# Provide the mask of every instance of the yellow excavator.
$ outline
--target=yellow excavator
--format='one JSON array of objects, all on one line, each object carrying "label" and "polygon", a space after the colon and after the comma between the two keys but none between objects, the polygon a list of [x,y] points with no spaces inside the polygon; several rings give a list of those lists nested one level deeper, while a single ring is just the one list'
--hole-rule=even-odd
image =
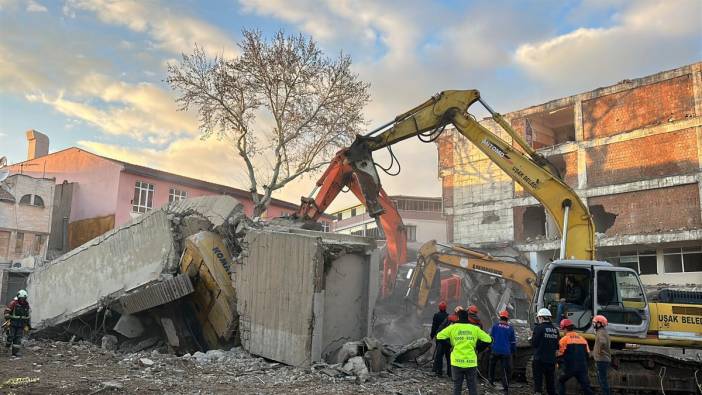
[{"label": "yellow excavator", "polygon": [[[554,220],[562,235],[559,259],[547,264],[538,276],[517,279],[525,282],[523,287],[533,290],[530,316],[540,308],[550,308],[555,317],[557,303],[566,298],[568,316],[585,337],[593,339],[592,317],[597,314],[607,316],[613,346],[621,348],[628,344],[670,347],[702,348],[702,327],[699,323],[702,311],[699,306],[671,303],[651,303],[647,300],[642,283],[634,270],[595,260],[594,224],[587,207],[578,196],[561,178],[557,170],[547,159],[530,147],[521,135],[515,131],[503,117],[484,102],[477,90],[451,90],[441,92],[418,106],[398,116],[392,121],[355,140],[344,152],[343,163],[353,172],[357,193],[367,207],[368,211],[379,223],[385,210],[378,201],[380,181],[371,152],[385,148],[390,149],[393,144],[416,136],[426,142],[435,141],[447,125],[452,125],[510,177],[541,203]],[[660,353],[621,351],[615,357],[616,373],[612,380],[612,388],[687,393],[695,393],[700,389],[692,378],[702,377],[702,363],[668,356]],[[511,136],[516,147],[483,126],[468,111],[468,107],[479,101],[491,115],[493,120]],[[436,269],[431,266],[440,263],[435,260],[424,258],[424,265],[418,265],[409,284],[419,287],[421,296],[429,285],[427,275]],[[386,235],[390,232],[403,233],[404,229],[384,229]],[[486,271],[495,270],[493,265],[485,265]]]}]

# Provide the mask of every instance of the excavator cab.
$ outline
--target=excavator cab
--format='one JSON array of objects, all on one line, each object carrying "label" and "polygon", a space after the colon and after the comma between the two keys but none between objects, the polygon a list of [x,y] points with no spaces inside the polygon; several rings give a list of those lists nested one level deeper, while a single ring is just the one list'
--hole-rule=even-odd
[{"label": "excavator cab", "polygon": [[547,265],[543,270],[541,286],[534,304],[535,311],[544,307],[550,310],[556,323],[565,318],[571,319],[579,332],[592,332],[592,318],[599,314],[604,315],[609,321],[608,330],[611,335],[620,335],[643,338],[646,336],[650,316],[644,290],[637,274],[632,269],[613,266],[607,262],[568,260],[557,260]]}]

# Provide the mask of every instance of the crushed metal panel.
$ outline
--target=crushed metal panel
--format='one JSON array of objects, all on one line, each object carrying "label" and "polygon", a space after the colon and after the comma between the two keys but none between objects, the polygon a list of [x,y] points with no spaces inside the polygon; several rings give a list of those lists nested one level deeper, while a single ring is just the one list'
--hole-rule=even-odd
[{"label": "crushed metal panel", "polygon": [[210,348],[215,348],[230,340],[238,324],[238,317],[236,311],[236,297],[231,278],[225,267],[231,267],[232,263],[231,254],[220,236],[214,233],[206,231],[202,231],[187,238],[181,262],[180,271],[193,280],[194,292],[190,299],[193,303],[197,312],[197,318],[203,328],[203,335]]},{"label": "crushed metal panel", "polygon": [[299,235],[270,232],[250,231],[245,238],[248,248],[248,256],[242,264],[236,265],[235,286],[237,293],[237,310],[240,316],[240,335],[243,347],[254,354],[295,366],[309,366],[312,362],[312,331],[314,326],[313,303],[315,291],[320,289],[323,266],[322,248],[318,239]]},{"label": "crushed metal panel", "polygon": [[193,285],[187,275],[181,274],[169,279],[150,285],[131,294],[122,296],[119,300],[125,314],[133,314],[142,311],[170,302],[174,301],[192,293],[194,289]]}]

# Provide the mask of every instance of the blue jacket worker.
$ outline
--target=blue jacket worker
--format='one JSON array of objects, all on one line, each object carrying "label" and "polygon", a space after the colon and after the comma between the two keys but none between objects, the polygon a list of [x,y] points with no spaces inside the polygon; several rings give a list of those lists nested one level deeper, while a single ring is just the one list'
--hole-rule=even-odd
[{"label": "blue jacket worker", "polygon": [[489,369],[489,378],[490,384],[494,386],[496,365],[499,361],[501,367],[502,373],[500,377],[504,393],[508,394],[509,380],[511,377],[511,356],[516,353],[516,339],[515,332],[512,326],[509,322],[509,314],[506,310],[499,313],[500,320],[492,326],[490,333],[491,337],[493,338]]}]

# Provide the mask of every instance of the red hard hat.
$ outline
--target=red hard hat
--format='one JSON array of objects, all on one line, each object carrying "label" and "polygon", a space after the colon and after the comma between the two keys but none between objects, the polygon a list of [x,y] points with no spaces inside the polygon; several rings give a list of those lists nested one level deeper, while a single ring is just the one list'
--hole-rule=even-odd
[{"label": "red hard hat", "polygon": [[602,315],[596,315],[593,319],[593,323],[599,323],[603,326],[607,326],[608,325],[608,321],[606,317]]},{"label": "red hard hat", "polygon": [[445,301],[441,301],[438,305],[439,310],[444,311],[445,311],[447,307],[447,303]]},{"label": "red hard hat", "polygon": [[505,318],[509,318],[509,314],[508,311],[504,310],[499,313],[499,317]]},{"label": "red hard hat", "polygon": [[574,326],[573,322],[569,319],[562,319],[560,323],[560,329],[564,330],[568,327],[572,327]]},{"label": "red hard hat", "polygon": [[477,306],[473,305],[471,305],[468,309],[468,311],[469,313],[478,314],[478,310]]},{"label": "red hard hat", "polygon": [[459,321],[458,320],[458,318],[456,314],[452,314],[448,316],[448,321],[453,322]]}]

